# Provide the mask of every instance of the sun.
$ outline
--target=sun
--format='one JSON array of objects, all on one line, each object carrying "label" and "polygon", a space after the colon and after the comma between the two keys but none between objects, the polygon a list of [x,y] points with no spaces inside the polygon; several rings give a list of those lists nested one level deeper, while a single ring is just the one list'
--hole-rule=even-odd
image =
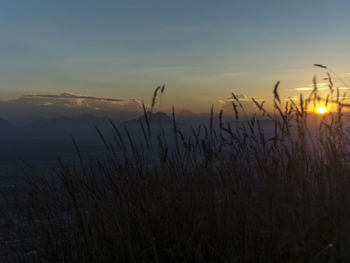
[{"label": "sun", "polygon": [[323,106],[321,108],[320,106],[317,110],[317,113],[321,114],[325,114],[327,112],[327,108]]}]

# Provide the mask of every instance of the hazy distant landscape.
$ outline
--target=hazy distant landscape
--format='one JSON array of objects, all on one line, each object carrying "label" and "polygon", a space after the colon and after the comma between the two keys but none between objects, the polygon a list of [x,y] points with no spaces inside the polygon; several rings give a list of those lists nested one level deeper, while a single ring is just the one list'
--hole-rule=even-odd
[{"label": "hazy distant landscape", "polygon": [[350,2],[346,0],[269,1],[200,1],[120,0],[116,1],[66,0],[55,1],[18,0],[1,2],[0,17],[0,262],[30,263],[43,262],[116,262],[149,263],[255,262],[320,263],[350,262],[350,51],[349,18]]},{"label": "hazy distant landscape", "polygon": [[[347,190],[350,182],[346,176],[349,170],[349,123],[345,104],[328,72],[329,95],[320,95],[315,77],[313,91],[305,99],[301,94],[299,101],[280,102],[278,81],[273,90],[273,111],[265,109],[264,104],[250,98],[256,111],[246,110],[242,101],[232,92],[231,112],[211,110],[208,114],[188,114],[164,113],[155,109],[159,98],[160,86],[155,91],[150,106],[143,105],[143,114],[133,119],[117,121],[88,114],[31,121],[21,126],[2,119],[3,150],[1,188],[6,197],[1,205],[7,212],[2,220],[4,259],[11,261],[76,261],[101,262],[112,260],[152,262],[156,259],[165,262],[170,260],[195,262],[210,261],[240,261],[255,262],[261,259],[278,262],[288,253],[293,262],[306,259],[324,262],[348,258],[346,246],[348,240],[341,229],[346,228]],[[17,168],[21,159],[26,160],[27,166],[23,164],[22,175]],[[333,228],[331,224],[338,224],[340,228]],[[292,228],[298,224],[298,230]]]},{"label": "hazy distant landscape", "polygon": [[[72,142],[72,138],[76,139],[83,151],[90,155],[96,151],[97,153],[105,148],[97,132],[96,127],[108,138],[114,135],[113,128],[110,122],[115,123],[118,127],[127,128],[133,133],[141,133],[139,126],[139,120],[142,119],[142,113],[135,113],[135,119],[123,120],[113,119],[106,117],[98,117],[91,114],[86,114],[67,117],[60,117],[35,120],[21,120],[20,124],[10,120],[0,119],[0,142],[2,146],[0,153],[0,162],[4,165],[11,162],[17,165],[19,161],[42,162],[56,160],[56,156],[68,156],[73,157],[76,153]],[[209,113],[205,114],[192,114],[186,113],[186,117],[179,113],[180,125],[190,127],[190,124],[208,123]],[[153,126],[157,129],[165,128],[169,129],[172,124],[172,119],[167,114],[159,112],[154,114],[156,120]]]}]

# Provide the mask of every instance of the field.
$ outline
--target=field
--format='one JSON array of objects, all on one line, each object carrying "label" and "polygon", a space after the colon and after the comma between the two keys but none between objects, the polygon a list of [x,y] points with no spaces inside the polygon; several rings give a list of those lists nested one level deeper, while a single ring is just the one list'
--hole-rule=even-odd
[{"label": "field", "polygon": [[[326,96],[319,95],[317,81],[314,77],[314,90],[306,97],[301,96],[298,100],[282,100],[278,93],[279,82],[274,88],[273,110],[265,109],[264,104],[253,99],[256,109],[254,114],[246,112],[239,98],[232,92],[232,121],[226,121],[224,111],[211,111],[208,124],[195,127],[188,133],[180,130],[174,109],[172,115],[171,132],[165,132],[151,113],[161,89],[156,89],[151,107],[144,106],[144,116],[139,121],[140,136],[134,137],[132,132],[110,122],[115,131],[114,139],[108,140],[97,128],[97,132],[105,145],[106,153],[104,158],[86,161],[74,141],[79,162],[72,166],[61,160],[59,168],[50,174],[28,169],[27,182],[21,191],[15,192],[13,200],[16,210],[8,216],[11,235],[27,239],[16,247],[3,245],[11,262],[262,262],[350,262],[350,221],[350,172],[349,131],[346,127],[345,111],[347,106],[332,80],[332,75],[328,73],[329,91]],[[315,113],[315,107],[320,104],[331,109],[325,113]]]}]

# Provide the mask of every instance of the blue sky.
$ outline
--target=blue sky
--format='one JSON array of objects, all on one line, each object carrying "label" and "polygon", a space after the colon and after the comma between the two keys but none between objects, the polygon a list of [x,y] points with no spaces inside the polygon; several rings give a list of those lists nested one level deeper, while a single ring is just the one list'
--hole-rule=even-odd
[{"label": "blue sky", "polygon": [[315,73],[323,77],[322,72],[312,66],[315,62],[331,66],[346,82],[349,77],[346,73],[350,72],[350,34],[349,1],[195,1],[153,1],[102,1],[74,0],[66,1],[2,0],[0,8],[1,57],[0,64],[0,95],[5,98],[27,94],[59,94],[65,92],[85,95],[127,99],[142,98],[149,100],[155,87],[164,83],[167,88],[165,103],[178,105],[179,109],[191,109],[200,111],[209,108],[210,104],[229,96],[231,91],[268,100],[275,81],[281,80],[281,92],[285,97],[297,94],[295,88],[308,86]]}]

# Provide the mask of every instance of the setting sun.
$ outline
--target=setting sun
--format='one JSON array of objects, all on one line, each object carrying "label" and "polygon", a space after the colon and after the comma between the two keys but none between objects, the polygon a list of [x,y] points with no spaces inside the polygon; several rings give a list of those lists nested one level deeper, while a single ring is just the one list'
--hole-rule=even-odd
[{"label": "setting sun", "polygon": [[320,106],[317,110],[317,113],[321,114],[325,114],[327,112],[327,108],[323,106],[321,108]]}]

